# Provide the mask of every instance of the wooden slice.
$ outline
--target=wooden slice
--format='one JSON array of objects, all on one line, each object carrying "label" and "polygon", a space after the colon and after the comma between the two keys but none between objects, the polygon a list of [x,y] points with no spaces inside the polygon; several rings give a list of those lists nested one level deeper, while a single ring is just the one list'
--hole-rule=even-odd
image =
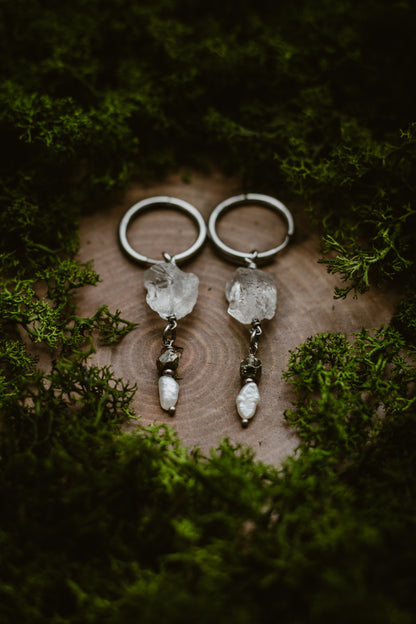
[{"label": "wooden slice", "polygon": [[[317,262],[320,256],[318,236],[311,230],[301,206],[290,206],[295,218],[296,238],[265,270],[275,277],[278,293],[278,306],[275,318],[264,323],[259,352],[263,367],[260,389],[261,399],[256,416],[244,430],[236,413],[235,400],[240,389],[239,364],[248,349],[248,329],[228,315],[224,288],[236,267],[216,254],[209,242],[195,259],[183,266],[183,270],[194,272],[200,278],[199,299],[193,312],[178,323],[176,344],[184,349],[178,372],[180,389],[176,415],[172,418],[161,410],[158,399],[156,359],[160,352],[162,332],[166,323],[146,305],[143,283],[144,269],[131,261],[120,251],[116,231],[121,217],[132,204],[146,197],[157,195],[174,196],[192,203],[208,219],[211,210],[223,199],[241,192],[239,181],[215,173],[210,175],[194,174],[190,183],[185,183],[179,175],[172,175],[162,182],[149,186],[133,185],[119,204],[82,219],[80,231],[81,247],[80,261],[94,260],[94,266],[102,280],[97,287],[86,287],[78,294],[79,315],[92,315],[101,304],[107,304],[112,311],[120,309],[122,317],[139,323],[138,327],[114,347],[99,347],[94,358],[99,365],[111,365],[115,375],[138,385],[134,408],[142,424],[166,423],[174,427],[186,447],[199,447],[206,455],[226,436],[231,442],[251,446],[258,459],[277,466],[298,444],[297,436],[285,424],[282,412],[291,405],[291,390],[281,378],[290,352],[312,334],[325,331],[343,332],[350,336],[363,327],[377,327],[390,321],[397,297],[391,290],[373,291],[357,299],[333,300],[333,292],[338,278],[327,274],[325,267]],[[145,255],[162,258],[162,252],[177,253],[191,244],[196,236],[195,227],[187,217],[175,211],[159,210],[142,215],[128,231],[130,243]],[[263,207],[245,206],[224,216],[218,226],[219,232],[226,243],[242,250],[263,250],[276,245],[284,236],[284,225],[277,215]]]}]

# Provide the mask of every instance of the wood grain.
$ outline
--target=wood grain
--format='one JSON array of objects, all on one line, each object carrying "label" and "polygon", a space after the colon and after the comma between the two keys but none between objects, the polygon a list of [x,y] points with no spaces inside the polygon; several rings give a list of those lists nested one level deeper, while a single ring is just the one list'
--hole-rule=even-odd
[{"label": "wood grain", "polygon": [[[296,227],[296,238],[266,270],[275,276],[278,292],[278,309],[275,319],[264,324],[259,355],[263,362],[263,372],[260,384],[261,401],[256,416],[247,429],[242,429],[235,407],[235,398],[240,388],[239,362],[247,353],[248,330],[227,314],[224,287],[236,268],[219,257],[208,242],[200,254],[183,268],[198,274],[200,281],[199,299],[193,313],[179,322],[176,343],[184,348],[179,370],[180,392],[176,415],[173,419],[159,408],[155,360],[160,351],[162,330],[165,324],[146,304],[143,283],[144,269],[133,263],[122,254],[117,241],[117,228],[122,215],[135,201],[155,195],[171,195],[191,202],[207,219],[211,210],[222,200],[241,191],[240,182],[215,173],[204,175],[195,173],[187,184],[177,174],[151,186],[133,185],[120,203],[83,218],[80,229],[81,246],[80,261],[94,260],[94,266],[102,280],[98,286],[84,288],[77,299],[80,315],[91,315],[102,304],[108,304],[111,310],[120,309],[123,317],[140,324],[118,346],[98,348],[94,360],[100,365],[110,364],[116,376],[137,384],[134,406],[142,424],[166,423],[174,427],[187,447],[197,446],[206,454],[224,438],[253,448],[258,459],[277,466],[298,444],[297,436],[284,424],[283,413],[293,398],[290,390],[281,377],[291,351],[312,334],[328,331],[343,332],[349,336],[363,327],[376,327],[389,322],[398,296],[391,290],[373,291],[358,299],[333,300],[333,289],[338,279],[327,274],[324,266],[317,263],[320,254],[318,237],[311,229],[300,206],[292,206]],[[145,214],[133,224],[129,232],[129,240],[140,252],[160,258],[162,252],[174,253],[186,248],[196,237],[194,226],[186,217],[175,211],[163,210]],[[282,238],[284,228],[278,217],[267,209],[253,206],[231,211],[219,224],[220,233],[226,242],[241,249],[266,249]]]}]

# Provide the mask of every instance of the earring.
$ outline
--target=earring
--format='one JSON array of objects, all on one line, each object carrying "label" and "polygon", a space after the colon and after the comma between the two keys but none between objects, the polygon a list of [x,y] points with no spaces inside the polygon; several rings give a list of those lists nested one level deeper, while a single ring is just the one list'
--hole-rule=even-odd
[{"label": "earring", "polygon": [[[129,258],[142,266],[148,267],[144,274],[144,285],[147,291],[146,301],[150,308],[158,313],[160,317],[168,322],[163,332],[161,353],[157,359],[157,367],[159,374],[159,397],[161,408],[174,417],[179,393],[179,385],[174,376],[177,370],[182,352],[182,348],[175,346],[177,321],[192,312],[197,300],[199,280],[195,274],[182,271],[176,266],[194,257],[201,248],[206,238],[207,231],[204,219],[196,208],[187,202],[176,198],[161,196],[157,196],[142,200],[132,206],[123,216],[119,225],[119,241],[122,248]],[[162,251],[162,261],[149,258],[139,253],[132,248],[127,238],[127,229],[132,219],[146,211],[166,206],[184,213],[192,219],[197,226],[198,234],[194,243],[187,250],[172,256]]]},{"label": "earring", "polygon": [[[257,356],[259,338],[262,334],[261,321],[265,319],[272,319],[276,310],[277,292],[273,277],[269,274],[257,268],[257,266],[272,261],[277,254],[286,247],[294,233],[294,224],[292,215],[286,206],[278,200],[267,195],[250,193],[232,197],[222,202],[212,211],[208,223],[208,232],[215,249],[227,259],[236,264],[244,264],[248,266],[238,268],[231,279],[226,285],[225,294],[229,304],[228,313],[244,325],[250,325],[250,338],[248,355],[240,362],[240,376],[243,385],[236,399],[237,410],[242,422],[242,426],[246,427],[255,414],[260,398],[258,387],[262,366],[261,360]],[[241,252],[225,244],[219,237],[216,229],[218,219],[227,212],[245,204],[255,203],[264,206],[283,216],[287,226],[287,233],[283,241],[275,247],[266,251]]]}]

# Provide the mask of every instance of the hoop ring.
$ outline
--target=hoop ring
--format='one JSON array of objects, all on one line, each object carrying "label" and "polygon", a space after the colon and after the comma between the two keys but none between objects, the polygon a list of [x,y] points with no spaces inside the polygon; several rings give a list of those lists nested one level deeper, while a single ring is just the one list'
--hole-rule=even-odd
[{"label": "hoop ring", "polygon": [[[218,251],[228,259],[237,264],[243,264],[252,260],[257,264],[264,264],[270,261],[282,250],[286,247],[294,233],[294,223],[292,215],[288,208],[280,201],[268,195],[253,193],[248,193],[231,197],[217,205],[210,215],[208,223],[208,232],[211,240]],[[254,203],[262,205],[272,210],[284,218],[287,225],[287,233],[282,243],[275,247],[262,252],[245,252],[239,251],[225,244],[219,237],[216,229],[218,218],[227,212],[240,206],[248,203]]]},{"label": "hoop ring", "polygon": [[127,229],[132,219],[137,217],[140,213],[160,207],[167,206],[184,213],[190,217],[196,225],[198,230],[198,236],[192,245],[183,252],[170,256],[164,252],[162,255],[179,265],[195,256],[202,246],[206,238],[207,232],[205,221],[197,209],[189,203],[180,199],[166,196],[156,196],[142,200],[135,204],[125,213],[120,222],[118,231],[120,245],[129,258],[142,265],[147,266],[160,262],[160,260],[149,258],[133,249],[127,238]]}]

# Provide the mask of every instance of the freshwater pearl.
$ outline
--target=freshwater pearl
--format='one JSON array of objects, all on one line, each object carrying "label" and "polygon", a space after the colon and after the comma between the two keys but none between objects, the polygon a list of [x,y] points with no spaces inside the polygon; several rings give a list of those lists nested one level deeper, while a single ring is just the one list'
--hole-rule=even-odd
[{"label": "freshwater pearl", "polygon": [[158,385],[159,387],[159,392],[160,404],[163,410],[169,411],[170,409],[175,407],[178,399],[179,389],[179,385],[176,380],[172,377],[167,375],[162,375],[159,379]]},{"label": "freshwater pearl", "polygon": [[238,413],[243,420],[247,420],[251,419],[254,415],[258,404],[260,399],[260,396],[257,384],[251,380],[243,386],[240,391],[237,397],[236,401],[237,409]]}]

